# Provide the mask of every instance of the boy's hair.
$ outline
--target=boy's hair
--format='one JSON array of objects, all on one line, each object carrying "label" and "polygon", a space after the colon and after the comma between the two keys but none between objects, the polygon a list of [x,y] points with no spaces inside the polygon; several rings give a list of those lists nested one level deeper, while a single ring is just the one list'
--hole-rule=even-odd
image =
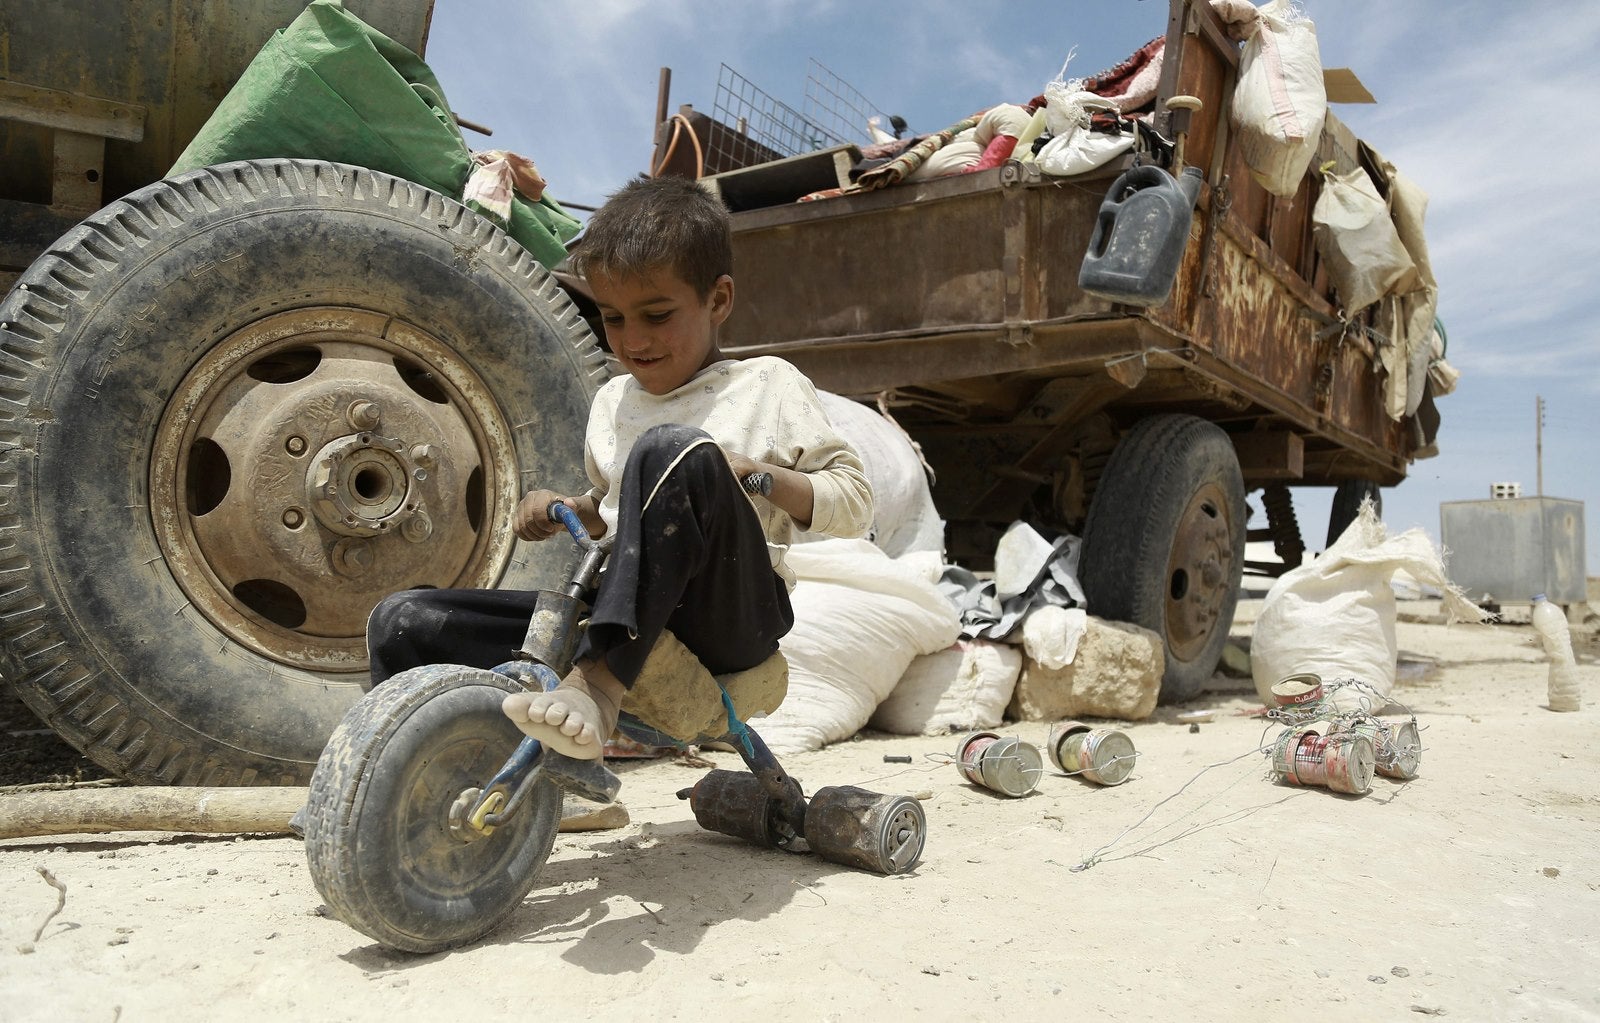
[{"label": "boy's hair", "polygon": [[668,267],[703,298],[710,294],[718,278],[732,271],[732,249],[727,210],[718,198],[692,180],[677,177],[637,178],[610,196],[605,204],[589,219],[584,236],[571,257],[575,271],[586,277],[597,273],[616,278],[639,277]]}]

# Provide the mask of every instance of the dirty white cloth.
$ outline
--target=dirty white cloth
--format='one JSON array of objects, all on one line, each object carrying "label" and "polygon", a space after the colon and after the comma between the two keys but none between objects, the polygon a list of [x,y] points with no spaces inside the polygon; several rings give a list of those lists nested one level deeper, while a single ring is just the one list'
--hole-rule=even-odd
[{"label": "dirty white cloth", "polygon": [[1272,0],[1260,8],[1259,26],[1243,47],[1238,81],[1232,98],[1231,115],[1241,153],[1257,181],[1271,193],[1284,197],[1295,195],[1315,154],[1328,108],[1314,23],[1296,11],[1290,0]]},{"label": "dirty white cloth", "polygon": [[[1397,673],[1396,600],[1390,582],[1401,569],[1421,584],[1439,588],[1449,621],[1481,622],[1487,616],[1448,580],[1438,551],[1420,528],[1390,538],[1369,501],[1364,503],[1356,519],[1326,552],[1281,576],[1268,593],[1253,631],[1250,660],[1255,687],[1264,703],[1274,705],[1270,686],[1291,674],[1313,672],[1326,681],[1353,677],[1386,697],[1393,689]],[[1375,714],[1383,708],[1362,705],[1369,698],[1355,687],[1346,687],[1330,695],[1329,702],[1340,713],[1363,709]]]},{"label": "dirty white cloth", "polygon": [[[864,534],[871,522],[872,496],[860,459],[833,428],[809,379],[792,365],[774,356],[715,362],[665,396],[648,393],[631,375],[615,377],[600,388],[591,407],[585,442],[585,466],[601,516],[611,530],[616,528],[622,468],[635,444],[650,428],[665,424],[691,425],[703,430],[725,450],[809,474],[814,496],[811,531],[852,538]],[[784,561],[795,531],[792,519],[773,503],[757,499],[754,504],[767,539],[769,560],[792,588],[794,576]]]},{"label": "dirty white cloth", "polygon": [[752,723],[775,753],[810,751],[855,734],[893,689],[914,657],[942,650],[958,639],[959,624],[954,610],[936,587],[940,557],[923,551],[894,560],[864,539],[831,539],[793,546],[788,559],[799,580],[791,596],[796,624],[779,644],[790,668],[788,693],[777,711]]},{"label": "dirty white cloth", "polygon": [[[834,428],[859,456],[873,495],[873,518],[866,537],[893,558],[916,551],[942,552],[944,548],[944,524],[933,501],[927,470],[913,441],[898,424],[871,407],[836,394],[818,390],[822,406]],[[796,536],[795,543],[824,539],[824,534],[807,532]]]},{"label": "dirty white cloth", "polygon": [[1086,607],[1087,602],[1077,576],[1081,540],[1066,534],[1048,542],[1024,522],[1013,522],[997,546],[994,579],[982,580],[965,567],[946,565],[938,587],[959,611],[962,637],[1017,642],[1016,628],[1034,609],[1047,606]]},{"label": "dirty white cloth", "polygon": [[1418,280],[1417,267],[1392,220],[1388,206],[1365,169],[1357,167],[1346,173],[1328,173],[1312,213],[1313,235],[1347,319],[1391,293],[1400,294],[1413,290]]},{"label": "dirty white cloth", "polygon": [[1013,645],[980,641],[959,641],[946,649],[914,658],[888,697],[880,704],[868,722],[874,728],[894,734],[917,734],[936,735],[950,732],[999,727],[1022,669],[1022,652]]},{"label": "dirty white cloth", "polygon": [[1012,104],[1001,104],[986,110],[975,126],[960,133],[951,141],[931,155],[923,164],[906,177],[906,181],[921,181],[960,173],[977,162],[994,138],[1001,135],[1019,137],[1029,125],[1032,115],[1023,107]]}]

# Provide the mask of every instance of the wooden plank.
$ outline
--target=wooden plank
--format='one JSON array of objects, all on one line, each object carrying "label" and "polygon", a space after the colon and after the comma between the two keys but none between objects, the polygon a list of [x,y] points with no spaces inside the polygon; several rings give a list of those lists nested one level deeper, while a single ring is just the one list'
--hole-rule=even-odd
[{"label": "wooden plank", "polygon": [[58,129],[54,133],[54,159],[51,206],[59,210],[86,213],[99,209],[102,204],[102,193],[106,139],[100,136]]},{"label": "wooden plank", "polygon": [[125,104],[74,93],[37,87],[0,79],[0,119],[9,119],[61,130],[137,143],[144,138],[145,107]]},{"label": "wooden plank", "polygon": [[1299,434],[1288,431],[1254,430],[1231,435],[1243,476],[1247,482],[1300,479],[1304,474],[1304,442]]}]

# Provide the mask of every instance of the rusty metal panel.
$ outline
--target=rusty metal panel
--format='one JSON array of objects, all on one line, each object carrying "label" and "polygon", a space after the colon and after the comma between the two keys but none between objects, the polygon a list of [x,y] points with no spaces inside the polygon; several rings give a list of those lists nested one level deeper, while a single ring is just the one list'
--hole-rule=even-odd
[{"label": "rusty metal panel", "polygon": [[916,201],[912,185],[898,204],[870,203],[876,195],[827,199],[800,209],[806,215],[798,223],[749,227],[762,212],[734,216],[735,271],[740,295],[725,333],[737,344],[764,344],[813,338],[839,338],[976,323],[998,323],[1004,318],[1006,235],[1000,227],[1002,194],[999,189],[972,190],[951,198]]},{"label": "rusty metal panel", "polygon": [[1442,542],[1449,553],[1448,576],[1474,600],[1486,595],[1501,604],[1521,604],[1540,592],[1557,604],[1581,604],[1587,601],[1584,516],[1584,504],[1580,501],[1536,497],[1530,498],[1445,502],[1440,505]]},{"label": "rusty metal panel", "polygon": [[[147,107],[144,139],[138,143],[111,141],[106,146],[104,196],[109,200],[161,178],[274,30],[287,26],[304,8],[307,0],[133,0],[0,0],[0,77],[27,84]],[[49,131],[0,121],[0,197],[48,203],[51,163]],[[419,55],[424,49],[434,0],[348,0],[345,7]]]}]

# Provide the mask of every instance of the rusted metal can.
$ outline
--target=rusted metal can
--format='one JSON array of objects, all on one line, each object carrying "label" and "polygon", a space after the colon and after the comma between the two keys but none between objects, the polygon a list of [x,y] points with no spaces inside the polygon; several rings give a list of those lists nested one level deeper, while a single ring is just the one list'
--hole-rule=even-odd
[{"label": "rusted metal can", "polygon": [[1034,791],[1043,772],[1042,758],[1037,747],[1016,737],[1002,737],[991,731],[981,731],[965,735],[957,746],[956,764],[962,775],[972,782],[1011,797],[1019,797]]},{"label": "rusted metal can", "polygon": [[1314,673],[1299,673],[1287,676],[1272,685],[1271,691],[1278,706],[1299,709],[1308,709],[1310,705],[1320,701],[1323,695],[1322,679]]},{"label": "rusted metal can", "polygon": [[1138,755],[1130,738],[1123,731],[1109,727],[1093,728],[1080,722],[1068,721],[1052,725],[1048,745],[1051,761],[1064,773],[1081,776],[1097,783],[1108,786],[1120,784],[1130,775]]},{"label": "rusted metal can", "polygon": [[1366,736],[1373,742],[1375,753],[1375,770],[1382,775],[1402,780],[1414,780],[1420,773],[1421,748],[1419,732],[1414,721],[1401,722],[1368,721],[1353,725],[1353,731]]},{"label": "rusted metal can", "polygon": [[1374,743],[1366,736],[1347,731],[1322,734],[1315,725],[1286,730],[1275,742],[1272,759],[1275,774],[1290,784],[1305,786],[1324,786],[1334,791],[1360,795],[1370,790],[1375,766]]}]

